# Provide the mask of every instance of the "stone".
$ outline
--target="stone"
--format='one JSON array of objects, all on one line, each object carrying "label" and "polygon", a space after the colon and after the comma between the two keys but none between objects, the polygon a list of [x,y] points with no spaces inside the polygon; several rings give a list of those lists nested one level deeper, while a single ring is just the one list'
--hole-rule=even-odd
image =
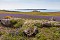
[{"label": "stone", "polygon": [[51,23],[45,22],[46,23],[42,23],[42,27],[51,27]]},{"label": "stone", "polygon": [[30,27],[28,28],[25,30],[24,29],[24,33],[25,35],[30,37],[31,36],[35,36],[38,32],[38,31],[37,27],[34,27],[33,29]]},{"label": "stone", "polygon": [[11,24],[10,19],[1,19],[1,23],[6,26],[11,26]]}]

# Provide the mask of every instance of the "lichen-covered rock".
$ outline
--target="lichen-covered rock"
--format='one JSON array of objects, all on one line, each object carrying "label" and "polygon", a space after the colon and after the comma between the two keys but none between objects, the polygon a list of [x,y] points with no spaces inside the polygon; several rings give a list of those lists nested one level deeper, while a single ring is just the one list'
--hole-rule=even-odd
[{"label": "lichen-covered rock", "polygon": [[51,23],[46,22],[41,24],[43,25],[41,26],[46,27],[51,27]]},{"label": "lichen-covered rock", "polygon": [[11,26],[11,24],[10,19],[1,19],[1,23],[6,26]]},{"label": "lichen-covered rock", "polygon": [[12,18],[12,16],[5,16],[5,18],[4,16],[2,20],[1,18],[1,23],[5,26],[11,26],[11,22],[10,21]]},{"label": "lichen-covered rock", "polygon": [[42,26],[45,27],[56,27],[54,26],[59,27],[60,26],[60,22],[56,21],[50,21],[46,22],[42,22]]},{"label": "lichen-covered rock", "polygon": [[34,27],[30,27],[24,30],[24,34],[28,36],[33,36],[37,34],[38,32],[38,30],[36,26]]}]

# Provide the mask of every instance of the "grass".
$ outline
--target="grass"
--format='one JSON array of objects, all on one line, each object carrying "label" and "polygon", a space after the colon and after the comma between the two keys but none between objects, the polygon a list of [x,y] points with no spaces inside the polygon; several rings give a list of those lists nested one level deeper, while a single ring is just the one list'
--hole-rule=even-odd
[{"label": "grass", "polygon": [[[59,40],[60,38],[60,27],[52,27],[54,26],[48,27],[38,27],[42,25],[40,24],[39,23],[40,21],[43,21],[41,20],[37,22],[37,20],[35,23],[34,21],[36,20],[31,20],[33,19],[29,20],[31,19],[26,20],[26,18],[24,22],[26,23],[23,23],[23,26],[18,28],[15,28],[5,27],[1,25],[0,28],[0,32],[1,30],[0,35],[1,35],[0,38],[2,40]],[[38,32],[35,36],[31,37],[25,36],[23,33],[24,30],[30,27],[33,27],[36,26],[38,30]],[[19,18],[18,22],[22,23],[22,22]],[[12,24],[14,24],[16,22],[12,20]],[[36,22],[38,23],[37,25],[34,25]],[[44,19],[44,21],[45,21],[45,20]],[[28,22],[25,22],[26,21]],[[1,26],[2,26],[2,27],[1,28]],[[32,28],[32,30],[33,30],[33,29]]]},{"label": "grass", "polygon": [[[21,33],[21,29],[19,33],[18,31],[18,35],[15,34],[16,30],[14,33],[11,33],[11,32],[2,36],[2,40],[59,40],[60,38],[60,29],[59,31],[60,27],[59,28],[57,27],[52,27],[48,28],[44,27],[46,28],[38,28],[39,32],[34,36],[36,37],[28,37],[24,36],[22,32]],[[13,32],[13,29],[12,30]],[[58,30],[57,31],[57,29],[58,29]]]},{"label": "grass", "polygon": [[1,13],[6,14],[22,14],[33,15],[44,16],[60,16],[60,12],[16,12],[18,11],[14,12],[13,11],[9,12],[11,11],[0,10],[0,14],[3,14]]},{"label": "grass", "polygon": [[[21,23],[17,23],[19,24],[16,26],[20,28],[15,28],[5,27],[0,24],[0,31],[1,31],[0,33],[1,37],[0,35],[0,40],[60,40],[60,27],[55,26],[57,27],[53,27],[53,26],[52,24],[52,27],[39,27],[42,25],[38,23],[40,22],[39,20],[38,22],[36,25],[32,25],[36,23],[31,19],[27,19],[27,25],[26,23],[24,26],[24,22],[23,25],[21,29],[20,25],[22,22],[23,21],[19,20],[17,21]],[[58,12],[10,12],[4,11],[0,11],[0,15],[1,13],[6,14],[23,14],[32,15],[45,16],[60,16],[60,13]],[[33,26],[37,26],[38,30],[38,33],[33,37],[28,37],[24,36],[23,31],[23,30],[28,28],[29,27],[35,27]],[[15,25],[15,21],[13,20],[10,22]],[[25,18],[25,22],[24,20],[25,23],[26,19]],[[43,19],[38,19],[40,20],[41,20]],[[33,19],[36,20],[37,20],[37,19]],[[53,24],[55,23],[51,23]],[[29,21],[30,20],[32,21]],[[44,19],[44,21],[45,21],[45,20]],[[37,21],[36,21],[36,22],[37,22]]]}]

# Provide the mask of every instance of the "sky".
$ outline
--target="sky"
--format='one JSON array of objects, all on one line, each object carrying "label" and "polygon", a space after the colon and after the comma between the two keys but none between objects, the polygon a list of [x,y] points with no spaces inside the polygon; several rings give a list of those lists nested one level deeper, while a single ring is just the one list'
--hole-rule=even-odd
[{"label": "sky", "polygon": [[60,9],[60,0],[0,0],[0,9]]}]

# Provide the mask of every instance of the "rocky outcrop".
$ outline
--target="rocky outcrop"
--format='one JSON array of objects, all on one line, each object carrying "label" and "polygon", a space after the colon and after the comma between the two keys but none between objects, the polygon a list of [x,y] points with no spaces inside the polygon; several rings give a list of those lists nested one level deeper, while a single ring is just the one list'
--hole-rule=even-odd
[{"label": "rocky outcrop", "polygon": [[25,31],[24,29],[24,33],[25,35],[30,37],[31,36],[35,36],[38,32],[38,31],[37,27],[32,28],[31,27],[27,28]]},{"label": "rocky outcrop", "polygon": [[51,23],[45,22],[46,23],[42,23],[42,27],[51,27],[52,26]]},{"label": "rocky outcrop", "polygon": [[1,19],[1,23],[6,26],[11,26],[11,24],[10,19]]}]

